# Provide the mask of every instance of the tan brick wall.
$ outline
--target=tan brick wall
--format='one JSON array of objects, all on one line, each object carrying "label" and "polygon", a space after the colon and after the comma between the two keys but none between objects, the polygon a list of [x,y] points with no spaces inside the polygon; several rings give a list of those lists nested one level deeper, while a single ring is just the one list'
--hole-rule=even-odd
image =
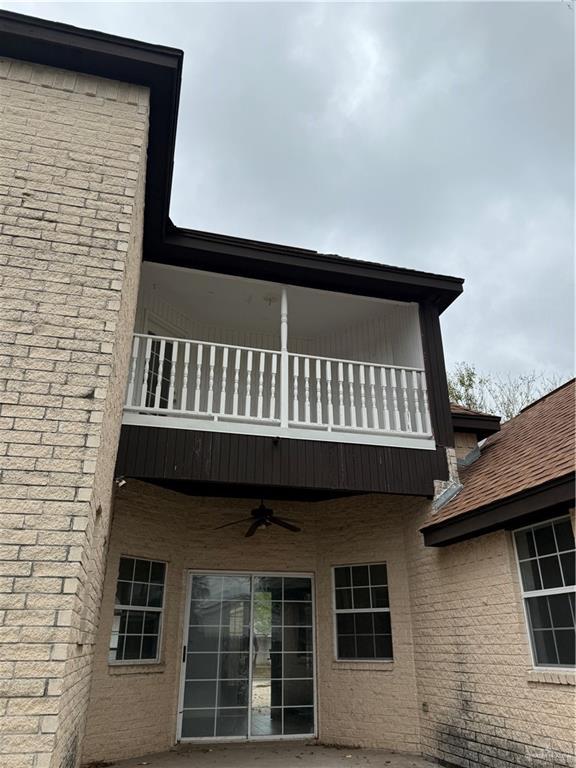
[{"label": "tan brick wall", "polygon": [[[328,743],[375,746],[410,752],[419,751],[419,727],[413,659],[409,594],[402,532],[404,521],[426,502],[400,497],[365,497],[314,504],[273,502],[274,509],[301,523],[304,533],[294,534],[275,528],[257,533],[253,539],[244,539],[242,526],[215,531],[213,527],[246,514],[250,501],[191,498],[130,480],[125,487],[117,491],[93,681],[83,759],[87,761],[114,759],[168,748],[175,742],[186,569],[310,572],[316,576],[319,730],[321,739]],[[395,661],[391,663],[334,662],[331,604],[331,565],[383,561],[388,563]],[[163,559],[168,562],[165,621],[161,663],[156,666],[109,666],[107,658],[118,564],[120,554]]]},{"label": "tan brick wall", "polygon": [[465,458],[473,449],[478,447],[478,441],[476,435],[472,433],[456,432],[454,434],[454,446],[456,458],[461,459]]},{"label": "tan brick wall", "polygon": [[423,754],[466,768],[478,765],[531,768],[575,765],[574,754],[575,697],[574,674],[545,673],[533,671],[511,533],[502,531],[443,548],[424,548],[417,530],[425,521],[425,513],[407,520],[405,537],[410,579],[415,655]]},{"label": "tan brick wall", "polygon": [[77,761],[85,713],[109,519],[113,464],[127,370],[127,357],[135,307],[141,249],[143,200],[148,120],[148,94],[146,89],[21,62],[2,60],[0,64],[0,439],[0,696],[0,765],[4,768],[73,768]]}]

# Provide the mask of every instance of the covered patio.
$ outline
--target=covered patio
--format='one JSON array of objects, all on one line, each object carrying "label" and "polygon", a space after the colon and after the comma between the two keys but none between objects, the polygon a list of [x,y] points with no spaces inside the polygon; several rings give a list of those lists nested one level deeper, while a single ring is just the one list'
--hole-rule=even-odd
[{"label": "covered patio", "polygon": [[[437,764],[416,755],[402,754],[386,750],[361,749],[343,746],[324,746],[313,741],[307,742],[293,742],[246,743],[201,745],[183,745],[166,752],[153,754],[133,759],[99,765],[116,766],[120,768],[134,768],[141,766],[152,768],[251,768],[255,765],[260,765],[264,768],[354,768],[429,768]],[[99,764],[92,764],[91,768],[95,768]],[[90,768],[89,764],[84,768]]]}]

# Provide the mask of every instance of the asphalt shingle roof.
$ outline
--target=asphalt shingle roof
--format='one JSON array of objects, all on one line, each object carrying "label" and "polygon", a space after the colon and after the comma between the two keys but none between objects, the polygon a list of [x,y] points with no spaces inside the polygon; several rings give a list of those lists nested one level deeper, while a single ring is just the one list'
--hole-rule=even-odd
[{"label": "asphalt shingle roof", "polygon": [[524,409],[518,416],[503,424],[499,432],[487,438],[481,448],[481,455],[473,464],[459,473],[464,488],[431,519],[428,525],[434,525],[441,521],[468,513],[521,492],[573,473],[575,464],[575,397],[576,385],[573,379]]}]

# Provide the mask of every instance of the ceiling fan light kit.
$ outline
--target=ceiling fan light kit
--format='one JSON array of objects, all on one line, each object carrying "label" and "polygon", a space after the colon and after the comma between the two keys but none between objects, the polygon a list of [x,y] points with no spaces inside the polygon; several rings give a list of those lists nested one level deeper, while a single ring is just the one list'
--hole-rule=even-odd
[{"label": "ceiling fan light kit", "polygon": [[252,510],[250,517],[244,518],[224,524],[215,528],[216,530],[247,522],[251,523],[246,532],[244,537],[250,537],[254,535],[259,528],[267,528],[274,524],[293,532],[299,532],[302,530],[290,520],[276,516],[273,511],[265,506],[262,499],[259,507]]}]

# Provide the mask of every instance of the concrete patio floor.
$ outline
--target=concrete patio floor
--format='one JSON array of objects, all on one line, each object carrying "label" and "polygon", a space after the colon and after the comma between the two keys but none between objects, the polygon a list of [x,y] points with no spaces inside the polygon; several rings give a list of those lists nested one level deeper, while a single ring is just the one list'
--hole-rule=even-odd
[{"label": "concrete patio floor", "polygon": [[378,750],[323,746],[312,742],[264,742],[258,743],[198,745],[183,745],[166,752],[113,763],[101,764],[121,768],[208,768],[252,768],[257,765],[263,768],[342,768],[431,768],[437,764],[417,756]]}]

